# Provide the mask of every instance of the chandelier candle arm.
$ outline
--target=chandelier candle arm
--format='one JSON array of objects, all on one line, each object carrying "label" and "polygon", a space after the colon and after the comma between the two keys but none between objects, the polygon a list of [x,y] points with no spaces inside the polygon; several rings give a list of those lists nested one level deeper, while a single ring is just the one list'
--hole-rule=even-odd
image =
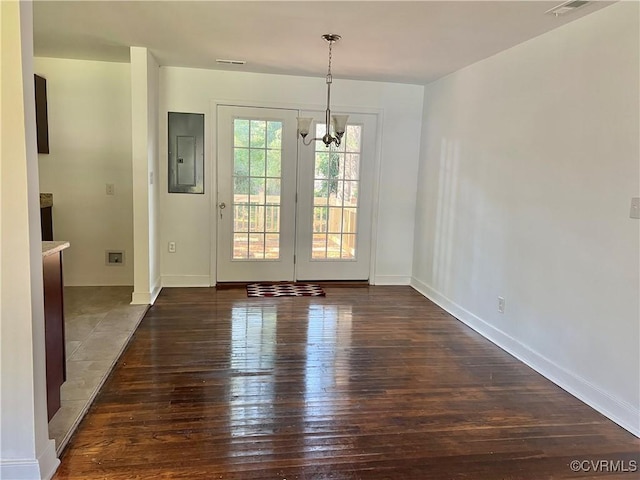
[{"label": "chandelier candle arm", "polygon": [[[327,92],[327,105],[325,113],[325,135],[321,138],[310,138],[307,143],[307,138],[313,118],[303,117],[298,117],[298,131],[303,141],[303,145],[310,145],[313,141],[322,140],[327,148],[333,143],[337,146],[339,146],[346,129],[346,124],[348,119],[348,115],[331,115],[330,105],[332,77],[331,69],[332,53],[332,45],[342,38],[336,34],[326,34],[321,37],[329,43],[329,52],[328,71],[326,76]],[[335,136],[331,135],[330,126],[333,126],[334,130]]]}]

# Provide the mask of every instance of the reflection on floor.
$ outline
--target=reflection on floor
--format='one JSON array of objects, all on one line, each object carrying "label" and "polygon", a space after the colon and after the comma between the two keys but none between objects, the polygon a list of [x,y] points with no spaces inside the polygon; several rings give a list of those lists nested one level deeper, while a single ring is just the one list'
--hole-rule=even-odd
[{"label": "reflection on floor", "polygon": [[49,436],[55,440],[58,453],[63,449],[109,373],[147,309],[147,305],[129,305],[133,288],[129,286],[115,286],[113,287],[65,287],[64,296],[67,380],[61,387],[61,407],[49,423]]},{"label": "reflection on floor", "polygon": [[[639,479],[634,465],[640,464],[640,440],[509,355],[407,286],[372,286],[365,288],[325,288],[327,297],[247,298],[245,289],[165,288],[136,331],[128,347],[68,445],[53,480],[431,480],[566,479]],[[571,472],[570,461],[616,464],[617,475]]]}]

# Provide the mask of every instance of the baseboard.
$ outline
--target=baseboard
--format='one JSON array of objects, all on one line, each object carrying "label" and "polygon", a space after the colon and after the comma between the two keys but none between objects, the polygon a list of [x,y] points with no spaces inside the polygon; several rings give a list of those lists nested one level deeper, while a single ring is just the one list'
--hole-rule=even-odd
[{"label": "baseboard", "polygon": [[163,287],[208,287],[212,286],[211,277],[208,275],[162,275],[161,282]]},{"label": "baseboard", "polygon": [[0,460],[0,478],[9,480],[48,480],[52,478],[60,463],[56,455],[55,444],[54,440],[48,440],[46,448],[37,459],[9,460]]},{"label": "baseboard", "polygon": [[132,299],[131,304],[134,305],[150,305],[151,303],[151,293],[147,292],[135,292],[135,290],[132,294]]},{"label": "baseboard", "polygon": [[426,284],[412,277],[411,284],[413,288],[465,324],[499,347],[506,351],[566,391],[636,436],[640,438],[640,410],[631,405],[612,396],[587,380],[569,371],[528,347],[524,344],[498,329],[462,307]]},{"label": "baseboard", "polygon": [[374,285],[410,285],[412,277],[411,276],[397,275],[376,275],[374,281]]},{"label": "baseboard", "polygon": [[132,298],[131,305],[153,305],[159,294],[162,288],[161,284],[161,280],[159,276],[150,292],[138,292],[134,291],[132,294]]},{"label": "baseboard", "polygon": [[153,288],[151,290],[150,298],[151,300],[150,305],[153,305],[155,301],[160,293],[161,289],[162,289],[161,278],[159,275],[154,282]]},{"label": "baseboard", "polygon": [[68,281],[65,277],[64,282],[64,286],[77,287],[85,287],[89,286],[94,287],[101,287],[124,286],[133,286],[133,280],[127,281],[103,281],[105,280],[93,281],[89,280],[85,281]]},{"label": "baseboard", "polygon": [[[47,446],[38,459],[38,461],[40,468],[40,475],[43,480],[48,480],[52,478],[56,471],[60,463],[60,461],[57,456],[54,440],[47,440]],[[0,478],[5,478],[1,474]]]}]

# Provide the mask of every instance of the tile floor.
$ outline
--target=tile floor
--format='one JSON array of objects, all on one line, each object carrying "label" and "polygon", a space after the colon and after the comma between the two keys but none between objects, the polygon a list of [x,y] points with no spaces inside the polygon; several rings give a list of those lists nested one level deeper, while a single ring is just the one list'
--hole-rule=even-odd
[{"label": "tile floor", "polygon": [[61,386],[61,407],[49,423],[49,437],[55,439],[57,452],[60,453],[67,443],[76,427],[88,409],[92,401],[144,315],[148,305],[130,305],[132,287],[124,286],[115,287],[65,287],[64,295],[67,381]]}]

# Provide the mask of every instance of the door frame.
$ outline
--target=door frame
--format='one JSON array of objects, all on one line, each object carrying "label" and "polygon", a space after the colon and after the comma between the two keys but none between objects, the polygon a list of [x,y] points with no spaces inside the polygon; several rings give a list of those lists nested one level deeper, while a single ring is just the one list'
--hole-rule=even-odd
[{"label": "door frame", "polygon": [[[209,206],[210,242],[209,248],[210,258],[210,286],[215,286],[217,282],[217,237],[218,233],[217,208],[218,203],[217,172],[218,163],[217,150],[218,145],[217,132],[217,106],[265,108],[324,112],[327,106],[316,104],[299,104],[284,102],[274,102],[235,100],[213,99],[210,102],[209,115],[209,143],[207,148],[210,161],[205,163],[205,169],[209,170],[208,175],[205,171],[205,178],[209,180],[210,196]],[[369,264],[369,285],[375,285],[376,258],[379,208],[379,196],[381,172],[382,146],[382,139],[384,116],[384,109],[365,107],[358,107],[339,105],[334,105],[332,110],[362,114],[372,114],[377,116],[375,137],[375,153],[373,161],[374,166],[372,192],[371,231],[371,237],[370,242],[371,248]]]}]

